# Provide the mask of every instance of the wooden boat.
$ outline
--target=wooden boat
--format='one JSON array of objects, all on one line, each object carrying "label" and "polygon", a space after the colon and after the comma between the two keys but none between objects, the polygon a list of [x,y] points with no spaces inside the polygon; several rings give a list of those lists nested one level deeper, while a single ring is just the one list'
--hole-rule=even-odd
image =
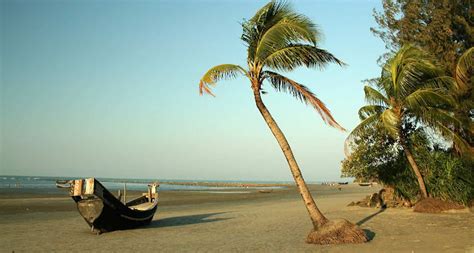
[{"label": "wooden boat", "polygon": [[115,230],[119,230],[133,228],[140,226],[146,225],[150,223],[156,211],[158,202],[157,183],[148,185],[148,192],[137,198],[127,202],[123,203],[117,198],[111,193],[95,178],[83,179],[65,181],[57,181],[56,185],[60,188],[69,188],[72,199],[76,202],[78,210],[81,215],[89,225],[92,231],[98,234]]}]

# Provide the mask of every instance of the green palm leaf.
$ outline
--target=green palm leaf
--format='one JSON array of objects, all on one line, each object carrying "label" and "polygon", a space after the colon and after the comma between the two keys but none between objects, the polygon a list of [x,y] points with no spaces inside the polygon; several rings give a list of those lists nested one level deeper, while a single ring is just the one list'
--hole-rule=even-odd
[{"label": "green palm leaf", "polygon": [[471,153],[473,156],[473,149],[465,139],[457,133],[454,129],[461,129],[463,123],[457,118],[449,111],[437,108],[432,108],[424,111],[422,115],[418,115],[417,119],[422,123],[430,126],[435,130],[439,132],[442,136],[448,140],[453,142],[458,150],[461,151],[461,154],[466,153]]},{"label": "green palm leaf", "polygon": [[380,114],[388,108],[384,106],[374,105],[367,105],[360,108],[358,113],[361,120],[364,120],[371,116],[375,114]]},{"label": "green palm leaf", "polygon": [[277,50],[272,53],[265,58],[264,59],[263,64],[269,68],[277,70],[290,71],[297,67],[301,66],[305,66],[309,68],[313,67],[317,67],[322,68],[328,63],[335,63],[341,65],[345,64],[330,53],[325,50],[321,49],[311,45],[292,44]]},{"label": "green palm leaf", "polygon": [[243,23],[242,22],[243,33],[241,39],[247,44],[248,58],[249,63],[253,63],[255,59],[258,44],[263,34],[274,25],[287,16],[293,13],[291,8],[289,4],[283,2],[271,1],[263,7],[249,20]]},{"label": "green palm leaf", "polygon": [[456,66],[455,73],[455,77],[457,85],[457,88],[462,91],[465,91],[469,89],[472,89],[472,82],[470,82],[470,80],[474,73],[474,47],[471,47],[460,57]]},{"label": "green palm leaf", "polygon": [[454,107],[454,100],[451,96],[447,94],[446,90],[440,89],[427,88],[423,88],[415,91],[409,95],[404,99],[404,104],[412,110],[422,110],[428,107]]},{"label": "green palm leaf", "polygon": [[393,58],[389,60],[383,68],[382,77],[390,77],[391,81],[390,86],[391,86],[389,96],[393,96],[399,98],[405,97],[420,87],[424,86],[425,81],[437,77],[441,74],[441,70],[438,67],[431,63],[431,58],[422,51],[415,47],[409,45],[403,47]]},{"label": "green palm leaf", "polygon": [[221,64],[223,65],[218,65],[208,70],[201,79],[199,85],[199,90],[200,94],[206,93],[215,96],[211,91],[210,86],[214,86],[217,81],[224,79],[230,79],[234,78],[239,74],[246,75],[246,71],[238,65],[230,64]]},{"label": "green palm leaf", "polygon": [[437,130],[445,137],[449,140],[454,141],[452,142],[456,144],[456,148],[460,151],[460,154],[468,154],[472,157],[474,154],[474,148],[469,145],[470,144],[456,132],[449,128],[439,122],[438,122],[434,124],[436,125],[436,129]]},{"label": "green palm leaf", "polygon": [[400,117],[398,117],[396,113],[391,109],[387,109],[380,114],[380,119],[383,126],[394,139],[397,139],[399,134],[400,126]]},{"label": "green palm leaf", "polygon": [[377,114],[373,114],[367,117],[358,124],[351,132],[348,136],[348,139],[357,137],[361,131],[364,131],[365,129],[374,127],[374,124],[376,124],[380,123],[380,113],[375,113]]},{"label": "green palm leaf", "polygon": [[423,87],[426,88],[432,88],[445,89],[449,89],[456,88],[456,83],[455,81],[452,77],[448,76],[439,76],[441,77],[437,77],[429,79],[423,82]]},{"label": "green palm leaf", "polygon": [[350,144],[354,139],[361,135],[362,132],[366,131],[366,129],[373,128],[375,124],[379,124],[380,120],[380,115],[381,114],[377,113],[369,116],[362,120],[351,132],[346,139],[344,145],[344,150],[346,157],[350,157],[350,151],[349,153]]},{"label": "green palm leaf", "polygon": [[458,128],[462,125],[461,121],[454,116],[450,111],[444,109],[436,108],[426,108],[425,110],[413,113],[416,115],[417,122],[418,121],[428,126],[433,126],[431,127],[436,128],[438,123],[450,128]]},{"label": "green palm leaf", "polygon": [[389,105],[390,103],[389,99],[387,97],[377,90],[369,86],[365,86],[364,89],[365,97],[366,101],[370,103],[370,104],[379,105],[386,106],[384,105]]},{"label": "green palm leaf", "polygon": [[288,46],[288,44],[295,43],[301,44],[302,43],[308,43],[311,45],[315,46],[320,36],[319,32],[314,24],[305,16],[294,14],[288,14],[285,18],[281,19],[275,24],[270,27],[262,36],[258,43],[256,50],[256,58],[264,60],[269,54],[275,51]]}]

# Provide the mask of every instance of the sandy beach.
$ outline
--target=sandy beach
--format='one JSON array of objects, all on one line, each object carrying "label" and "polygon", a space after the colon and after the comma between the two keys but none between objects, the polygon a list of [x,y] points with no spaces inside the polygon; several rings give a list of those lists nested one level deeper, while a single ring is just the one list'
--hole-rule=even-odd
[{"label": "sandy beach", "polygon": [[423,214],[415,213],[410,209],[387,209],[383,211],[379,209],[355,207],[346,207],[349,202],[360,199],[369,193],[377,191],[377,187],[370,188],[353,185],[344,186],[340,192],[336,187],[311,185],[311,188],[321,209],[330,219],[343,218],[359,224],[371,236],[371,241],[365,244],[320,246],[306,244],[304,240],[311,227],[306,211],[295,189],[289,188],[266,193],[245,190],[225,193],[175,191],[161,192],[159,209],[152,222],[149,226],[132,230],[118,231],[97,235],[90,233],[89,228],[76,210],[75,203],[63,192],[53,193],[4,192],[0,194],[0,242],[2,252],[62,252],[89,251],[110,252],[114,251],[131,252],[149,251],[172,252],[474,252],[474,214],[468,211],[440,214]]}]

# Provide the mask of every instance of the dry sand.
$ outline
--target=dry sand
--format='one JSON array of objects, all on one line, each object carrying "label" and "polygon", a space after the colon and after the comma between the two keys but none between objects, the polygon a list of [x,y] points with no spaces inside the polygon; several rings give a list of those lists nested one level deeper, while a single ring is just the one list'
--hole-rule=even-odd
[{"label": "dry sand", "polygon": [[344,218],[359,224],[371,236],[371,241],[365,244],[349,245],[309,245],[304,242],[305,238],[311,227],[306,211],[295,189],[278,190],[271,193],[244,193],[218,194],[199,192],[162,192],[159,209],[151,225],[138,229],[111,232],[100,235],[91,234],[86,224],[75,209],[75,203],[65,195],[38,194],[12,192],[0,193],[0,252],[72,252],[87,251],[110,252],[286,252],[474,252],[474,213],[468,211],[442,214],[425,214],[415,213],[410,209],[377,209],[345,206],[350,202],[357,200],[372,192],[376,192],[377,188],[361,187],[349,184],[340,191],[333,187],[325,186],[310,186],[316,197],[316,201],[328,218]]}]

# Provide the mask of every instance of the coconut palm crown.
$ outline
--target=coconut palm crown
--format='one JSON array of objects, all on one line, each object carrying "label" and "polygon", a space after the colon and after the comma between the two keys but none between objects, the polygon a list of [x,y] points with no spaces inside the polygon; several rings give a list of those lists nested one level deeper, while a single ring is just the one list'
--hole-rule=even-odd
[{"label": "coconut palm crown", "polygon": [[254,17],[242,24],[243,30],[242,39],[247,46],[247,69],[236,64],[222,64],[209,69],[200,81],[199,88],[201,94],[206,93],[214,96],[210,89],[220,80],[236,77],[240,75],[246,76],[250,81],[254,90],[261,91],[265,80],[278,91],[289,93],[303,102],[312,105],[327,124],[342,130],[344,129],[338,124],[322,101],[317,98],[307,87],[280,74],[275,71],[290,71],[301,66],[323,68],[329,63],[345,64],[328,52],[318,47],[317,43],[320,39],[321,35],[315,24],[305,16],[295,13],[288,4],[272,1],[259,10]]},{"label": "coconut palm crown", "polygon": [[322,101],[317,98],[307,87],[277,72],[293,70],[298,67],[304,66],[310,68],[324,68],[328,63],[345,64],[332,54],[318,47],[318,43],[321,35],[315,24],[305,16],[295,13],[287,3],[272,1],[263,7],[249,20],[242,24],[243,30],[242,39],[247,47],[247,68],[233,64],[222,64],[209,69],[201,79],[199,85],[200,94],[206,93],[213,95],[211,89],[218,81],[223,79],[234,78],[240,75],[247,77],[250,81],[256,105],[261,114],[277,141],[288,163],[289,167],[313,224],[313,231],[307,236],[307,242],[320,244],[366,242],[367,238],[362,230],[346,220],[330,221],[320,212],[304,180],[287,139],[266,107],[261,97],[263,84],[268,83],[278,91],[287,92],[303,102],[312,106],[320,115],[324,122],[337,129],[344,130],[336,121]]},{"label": "coconut palm crown", "polygon": [[429,196],[421,174],[411,152],[408,142],[406,129],[409,124],[428,127],[432,128],[445,137],[466,148],[466,142],[448,126],[460,126],[461,122],[453,116],[449,109],[455,108],[455,101],[449,94],[447,88],[452,85],[452,80],[448,77],[443,76],[440,68],[432,63],[431,58],[418,48],[408,45],[401,48],[383,67],[381,77],[375,81],[375,87],[364,86],[365,98],[368,104],[359,109],[360,124],[349,134],[348,141],[357,136],[360,131],[378,124],[395,140],[399,142],[417,178],[423,198]]}]

